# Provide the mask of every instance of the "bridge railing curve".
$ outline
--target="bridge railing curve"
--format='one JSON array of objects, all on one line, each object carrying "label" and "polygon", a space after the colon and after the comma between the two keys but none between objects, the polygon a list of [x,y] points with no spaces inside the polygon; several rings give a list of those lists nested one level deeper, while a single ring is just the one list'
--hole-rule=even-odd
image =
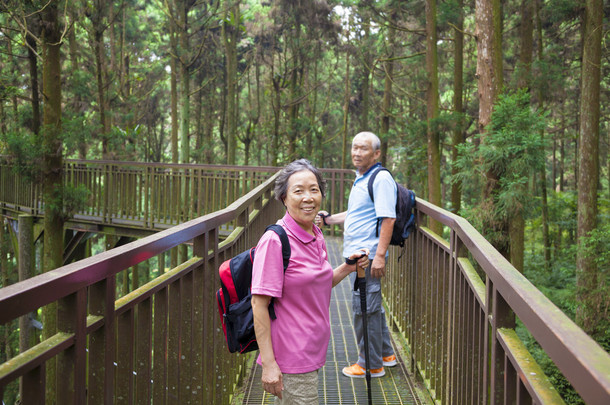
[{"label": "bridge railing curve", "polygon": [[[22,377],[23,393],[22,403],[53,403],[68,404],[124,402],[129,403],[205,403],[228,404],[236,382],[243,375],[246,357],[229,353],[224,342],[215,300],[215,290],[219,284],[217,269],[222,261],[255,244],[267,224],[274,222],[282,215],[283,206],[272,198],[274,175],[226,208],[97,255],[0,289],[0,324],[5,324],[51,303],[57,303],[57,334],[0,365],[0,399],[5,385]],[[188,258],[177,266],[116,301],[116,275],[121,271],[185,243],[191,245]],[[51,360],[55,361],[59,378],[50,386],[46,385],[45,373]],[[235,224],[231,234],[221,240],[220,229],[229,222]]]},{"label": "bridge railing curve", "polygon": [[[406,250],[392,248],[387,274],[384,279],[383,292],[394,325],[406,339],[413,369],[421,374],[433,398],[443,404],[559,403],[563,401],[515,332],[516,318],[520,321],[572,385],[587,404],[610,404],[610,356],[522,275],[464,219],[418,198],[417,202],[418,230],[407,242]],[[445,240],[425,226],[428,218],[441,222],[449,233],[449,240]]]}]

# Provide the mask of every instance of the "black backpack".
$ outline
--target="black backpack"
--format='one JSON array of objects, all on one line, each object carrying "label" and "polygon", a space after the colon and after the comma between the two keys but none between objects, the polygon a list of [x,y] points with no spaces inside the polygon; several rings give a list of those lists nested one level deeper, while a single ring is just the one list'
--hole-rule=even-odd
[{"label": "black backpack", "polygon": [[[222,263],[219,269],[221,286],[216,293],[217,302],[221,321],[228,347],[231,353],[237,352],[244,353],[258,349],[254,328],[253,314],[251,304],[251,294],[252,266],[256,249],[253,247]],[[284,273],[288,265],[291,253],[288,237],[283,227],[277,224],[267,226],[265,232],[272,229],[281,239]],[[270,319],[276,319],[272,297],[269,307]]]},{"label": "black backpack", "polygon": [[[416,226],[414,211],[416,203],[416,197],[415,192],[406,188],[396,182],[397,190],[396,216],[391,239],[389,244],[404,247],[404,240],[407,239]],[[370,198],[374,203],[373,187],[373,183],[378,173],[385,170],[392,174],[386,167],[381,167],[371,174],[368,184],[368,190]],[[377,220],[376,236],[379,236],[380,219]]]}]

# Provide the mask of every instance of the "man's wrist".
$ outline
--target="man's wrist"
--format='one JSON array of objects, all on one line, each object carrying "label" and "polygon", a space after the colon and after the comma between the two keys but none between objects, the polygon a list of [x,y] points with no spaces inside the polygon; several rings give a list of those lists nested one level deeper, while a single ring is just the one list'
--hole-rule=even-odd
[{"label": "man's wrist", "polygon": [[322,220],[323,224],[328,226],[330,224],[327,222],[327,218],[331,217],[331,214],[326,214],[328,215],[322,216]]},{"label": "man's wrist", "polygon": [[385,253],[381,254],[383,253],[376,252],[375,257],[376,258],[383,259],[384,261],[386,257]]}]

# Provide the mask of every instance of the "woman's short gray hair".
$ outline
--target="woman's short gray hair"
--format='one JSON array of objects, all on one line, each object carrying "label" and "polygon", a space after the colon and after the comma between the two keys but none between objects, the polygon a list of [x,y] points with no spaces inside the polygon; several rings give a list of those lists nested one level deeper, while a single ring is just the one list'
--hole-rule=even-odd
[{"label": "woman's short gray hair", "polygon": [[326,182],[322,176],[321,172],[306,159],[298,159],[288,164],[282,169],[275,182],[274,192],[276,200],[283,202],[287,195],[288,183],[290,177],[296,173],[305,170],[311,171],[315,176],[323,198],[325,196]]}]

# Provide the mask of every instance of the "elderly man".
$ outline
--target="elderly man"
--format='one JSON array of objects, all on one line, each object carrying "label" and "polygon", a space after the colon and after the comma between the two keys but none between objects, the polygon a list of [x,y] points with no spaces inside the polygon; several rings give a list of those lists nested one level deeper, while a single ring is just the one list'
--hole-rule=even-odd
[{"label": "elderly man", "polygon": [[[351,152],[352,162],[358,172],[350,193],[347,211],[330,215],[325,211],[320,211],[316,224],[344,224],[344,245],[343,256],[346,257],[357,248],[365,246],[370,249],[370,266],[366,269],[367,301],[367,312],[371,377],[380,377],[385,375],[384,367],[396,366],[396,357],[393,350],[382,304],[380,278],[384,275],[388,248],[396,215],[397,186],[389,171],[381,171],[374,180],[373,188],[374,202],[369,198],[368,185],[370,175],[382,166],[378,162],[381,153],[379,137],[370,132],[360,132],[353,139]],[[352,378],[365,378],[365,368],[362,315],[360,305],[359,291],[353,291],[353,301],[354,325],[359,347],[359,357],[356,363],[343,369],[343,374]],[[350,276],[353,283],[357,274],[353,272]]]}]

